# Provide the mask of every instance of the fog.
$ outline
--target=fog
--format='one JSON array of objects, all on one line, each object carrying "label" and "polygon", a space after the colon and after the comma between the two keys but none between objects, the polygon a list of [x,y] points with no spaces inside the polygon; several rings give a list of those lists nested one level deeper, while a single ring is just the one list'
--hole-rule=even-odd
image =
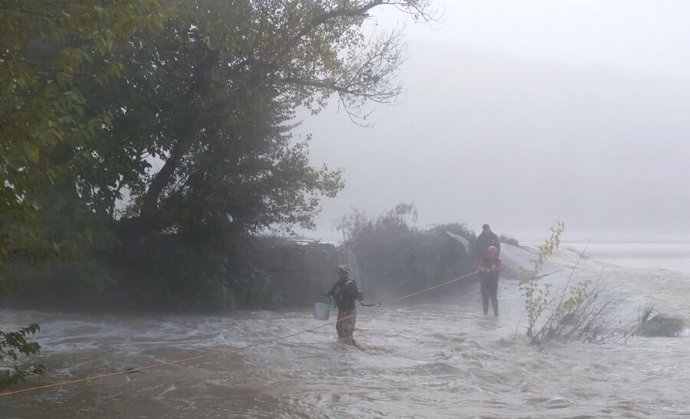
[{"label": "fog", "polygon": [[401,202],[414,202],[419,212],[418,227],[447,222],[463,222],[476,232],[484,222],[491,224],[494,231],[524,239],[539,239],[557,219],[566,222],[566,238],[684,240],[690,230],[690,198],[686,176],[690,152],[686,142],[690,127],[690,33],[685,26],[690,19],[690,4],[679,1],[473,1],[438,1],[442,17],[432,24],[414,24],[397,15],[385,14],[383,27],[405,26],[408,60],[398,75],[406,90],[394,106],[377,106],[370,118],[371,128],[354,125],[343,110],[334,105],[315,117],[305,116],[298,131],[312,134],[311,163],[344,168],[346,187],[335,199],[325,200],[312,237],[335,238],[334,222],[353,207],[375,216]]}]

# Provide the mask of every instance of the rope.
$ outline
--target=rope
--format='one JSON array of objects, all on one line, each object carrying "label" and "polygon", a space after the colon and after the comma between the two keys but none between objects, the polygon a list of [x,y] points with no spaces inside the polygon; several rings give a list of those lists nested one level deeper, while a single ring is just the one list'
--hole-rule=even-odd
[{"label": "rope", "polygon": [[144,371],[155,368],[159,368],[191,361],[193,361],[220,355],[238,352],[245,349],[270,343],[285,339],[322,328],[327,326],[336,324],[338,321],[342,321],[354,316],[354,314],[343,318],[335,322],[325,323],[321,325],[289,334],[270,339],[255,342],[244,346],[222,351],[216,351],[206,354],[189,357],[171,361],[140,367],[127,369],[110,373],[100,374],[85,377],[76,379],[66,380],[60,382],[0,393],[0,398],[10,396],[36,391],[49,389],[61,386],[90,381],[116,376]]},{"label": "rope", "polygon": [[470,273],[446,282],[429,287],[416,292],[411,293],[403,296],[388,300],[378,303],[378,305],[387,304],[393,303],[413,296],[421,294],[434,289],[442,287],[461,280],[465,279],[478,273],[478,271],[473,271],[475,272]]},{"label": "rope", "polygon": [[[54,383],[17,390],[0,393],[0,398],[12,396],[80,383],[92,381],[117,376],[134,373],[156,368],[160,368],[183,363],[225,354],[236,353],[246,349],[282,340],[320,329],[327,326],[331,326],[355,316],[357,314],[353,314],[346,317],[314,327],[298,331],[293,333],[255,342],[244,346],[222,351],[216,351],[209,353],[151,365],[117,371],[108,373],[93,375],[75,379],[66,380]],[[479,272],[477,271],[471,273],[449,281],[426,288],[403,296],[377,303],[376,306],[380,306],[383,304],[389,304],[442,287],[469,277]]]}]

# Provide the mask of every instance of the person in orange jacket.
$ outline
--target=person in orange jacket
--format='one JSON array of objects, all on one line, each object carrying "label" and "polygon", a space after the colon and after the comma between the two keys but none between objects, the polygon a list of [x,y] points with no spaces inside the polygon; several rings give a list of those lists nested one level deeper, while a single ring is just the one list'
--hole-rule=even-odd
[{"label": "person in orange jacket", "polygon": [[479,273],[482,298],[483,311],[484,315],[488,315],[489,301],[491,301],[494,316],[498,316],[498,304],[497,295],[499,274],[502,268],[501,262],[498,256],[498,251],[497,247],[492,245],[488,247],[485,256],[478,260],[476,265],[476,269]]}]

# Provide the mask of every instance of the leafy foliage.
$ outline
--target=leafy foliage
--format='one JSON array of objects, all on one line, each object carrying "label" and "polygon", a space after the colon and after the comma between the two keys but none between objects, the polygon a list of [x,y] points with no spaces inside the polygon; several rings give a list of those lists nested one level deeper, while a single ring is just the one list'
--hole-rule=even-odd
[{"label": "leafy foliage", "polygon": [[531,270],[523,270],[520,276],[519,288],[523,296],[528,322],[527,333],[533,344],[542,345],[553,339],[566,340],[575,338],[586,341],[604,341],[618,333],[614,330],[607,334],[604,330],[606,325],[612,318],[617,301],[602,295],[600,291],[594,289],[590,280],[583,280],[571,284],[572,274],[564,288],[552,295],[552,285],[542,282],[542,268],[550,256],[558,249],[564,226],[563,222],[557,222],[556,226],[551,228],[551,235],[539,247]]},{"label": "leafy foliage", "polygon": [[560,236],[564,229],[564,223],[558,222],[556,226],[551,228],[551,235],[538,248],[536,253],[537,257],[532,261],[533,265],[531,269],[523,269],[520,274],[519,287],[524,299],[524,304],[528,320],[527,335],[532,336],[534,325],[540,317],[551,301],[550,297],[551,285],[540,282],[543,267],[547,260],[560,245]]},{"label": "leafy foliage", "polygon": [[[317,113],[332,94],[338,94],[351,115],[362,115],[364,104],[373,101],[388,102],[401,91],[393,79],[401,61],[397,35],[391,34],[374,41],[363,36],[363,25],[373,7],[390,4],[421,11],[419,1],[355,1],[351,2],[309,1],[275,1],[259,2],[205,0],[196,2],[178,2],[178,15],[166,21],[162,31],[135,37],[119,54],[130,59],[122,83],[102,101],[116,116],[112,133],[126,145],[127,155],[121,158],[136,175],[128,177],[127,187],[133,199],[124,214],[144,235],[172,229],[224,226],[234,231],[256,232],[274,225],[298,225],[309,227],[317,210],[319,195],[332,196],[343,187],[339,172],[309,167],[307,157],[307,140],[291,139],[296,109],[306,107]],[[154,171],[147,167],[151,157],[160,159],[160,170]]]},{"label": "leafy foliage", "polygon": [[[113,46],[139,31],[154,29],[162,19],[155,0],[127,0],[116,2],[93,0],[60,1],[56,0],[7,0],[0,3],[0,26],[4,29],[0,41],[0,181],[0,275],[8,262],[36,265],[49,260],[73,260],[83,246],[95,246],[107,239],[104,228],[104,209],[118,197],[106,188],[91,191],[78,180],[83,168],[101,164],[103,160],[89,148],[110,120],[110,113],[91,113],[84,92],[101,87],[122,74],[122,63],[112,59],[110,52]],[[40,345],[26,340],[40,329],[33,324],[16,331],[0,331],[0,360],[15,361],[14,371],[0,379],[0,385],[14,384],[30,374],[43,371],[43,366],[22,367],[15,363],[23,357],[39,353]],[[6,296],[11,287],[6,277],[0,277],[0,297]]]},{"label": "leafy foliage", "polygon": [[[250,280],[229,278],[224,272],[243,272],[261,284],[264,276],[240,261],[237,251],[248,244],[249,235],[278,227],[311,227],[322,196],[332,197],[343,187],[340,170],[311,168],[308,161],[308,140],[291,138],[296,109],[306,107],[317,113],[330,95],[337,93],[354,116],[367,101],[388,101],[400,90],[391,84],[400,60],[397,37],[390,35],[380,42],[368,43],[360,31],[370,9],[389,2],[272,1],[251,3],[239,1],[206,0],[193,3],[178,2],[178,15],[166,21],[161,32],[138,35],[117,54],[129,58],[123,79],[97,101],[114,112],[112,135],[125,145],[126,155],[115,149],[113,158],[130,168],[127,186],[131,197],[119,223],[122,248],[143,243],[143,255],[164,237],[173,254],[189,254],[195,246],[204,249],[203,257],[225,262],[210,264],[221,269],[214,274],[205,268],[206,280],[191,272],[182,280],[194,288],[213,283],[221,289],[211,295],[258,299]],[[187,270],[165,274],[166,266],[158,265],[153,258],[147,271],[151,278],[172,278]],[[153,158],[160,162],[156,172],[149,165]]]},{"label": "leafy foliage", "polygon": [[27,341],[27,336],[36,334],[40,329],[38,324],[33,323],[16,331],[0,331],[0,359],[3,363],[8,361],[13,364],[13,370],[5,375],[0,374],[0,388],[15,384],[23,380],[28,376],[32,374],[42,374],[45,370],[44,366],[40,364],[28,366],[20,366],[19,363],[29,356],[39,353],[40,347],[39,343]]},{"label": "leafy foliage", "polygon": [[461,224],[441,225],[425,230],[420,230],[412,226],[417,219],[417,209],[412,203],[402,203],[375,219],[368,218],[365,213],[355,210],[342,218],[339,228],[346,239],[345,245],[351,249],[356,256],[361,272],[362,279],[373,292],[399,294],[437,284],[454,278],[463,273],[471,271],[471,261],[465,257],[466,249],[445,232],[450,231],[472,240],[472,234]]},{"label": "leafy foliage", "polygon": [[[135,32],[153,29],[162,20],[155,0],[127,0],[119,2],[106,2],[95,0],[80,0],[69,2],[53,0],[14,0],[3,2],[0,8],[0,21],[4,34],[0,41],[0,123],[3,133],[0,142],[0,267],[10,258],[29,258],[33,263],[55,257],[64,245],[76,249],[69,240],[52,240],[42,236],[44,224],[39,212],[46,211],[52,198],[44,193],[60,185],[64,177],[75,179],[82,167],[103,163],[89,147],[111,116],[107,113],[91,113],[84,92],[101,86],[122,74],[122,63],[112,59],[110,51],[114,45],[125,40]],[[71,182],[70,186],[62,189],[62,207],[71,200],[84,198],[85,188]],[[92,199],[81,215],[96,213],[100,207],[98,201]],[[102,196],[108,189],[103,188],[99,192]]]},{"label": "leafy foliage", "polygon": [[524,298],[525,310],[528,320],[527,333],[532,343],[540,346],[554,339],[562,340],[577,339],[589,342],[600,342],[625,339],[632,335],[652,336],[678,336],[687,326],[683,319],[670,317],[659,313],[655,314],[652,306],[645,310],[634,325],[624,325],[612,326],[618,301],[593,286],[591,280],[582,280],[572,284],[572,274],[564,288],[553,295],[551,285],[543,283],[541,271],[546,261],[560,245],[560,236],[564,229],[563,223],[559,222],[551,230],[551,234],[539,248],[531,270],[523,270],[520,276],[520,289]]},{"label": "leafy foliage", "polygon": [[[138,290],[168,296],[172,305],[200,305],[203,293],[229,301],[238,296],[256,299],[254,291],[266,288],[263,276],[241,261],[241,250],[252,234],[270,229],[312,226],[321,196],[332,197],[343,187],[340,170],[308,165],[308,138],[292,138],[297,108],[319,112],[331,96],[336,95],[353,120],[364,124],[370,103],[392,103],[401,89],[395,77],[403,58],[397,32],[366,36],[365,26],[375,8],[390,6],[427,20],[427,0],[285,1],[207,0],[162,2],[158,0],[101,1],[15,0],[0,5],[0,22],[13,33],[0,41],[0,123],[7,134],[0,139],[0,173],[5,181],[0,186],[0,265],[10,260],[15,267],[44,268],[39,274],[48,279],[111,277],[105,288],[135,284]],[[170,253],[153,255],[146,266],[139,262],[140,256],[163,251]]]}]

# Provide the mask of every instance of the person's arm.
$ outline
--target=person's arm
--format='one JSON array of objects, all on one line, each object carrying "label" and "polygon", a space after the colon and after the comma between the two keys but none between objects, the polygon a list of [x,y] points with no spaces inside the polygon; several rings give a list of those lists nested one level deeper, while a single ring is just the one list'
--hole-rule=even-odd
[{"label": "person's arm", "polygon": [[486,267],[483,261],[483,259],[481,259],[477,261],[475,265],[475,270],[476,270],[480,272],[484,272],[486,269]]},{"label": "person's arm", "polygon": [[348,287],[347,285],[348,292],[353,298],[359,300],[361,304],[362,302],[363,304],[363,292],[358,288],[358,284],[355,280],[351,279],[352,280],[348,281]]},{"label": "person's arm", "polygon": [[498,236],[496,233],[492,232],[491,239],[491,245],[495,246],[496,247],[499,254],[500,254],[500,246],[501,246],[499,237]]},{"label": "person's arm", "polygon": [[495,266],[493,270],[494,272],[499,273],[501,272],[502,268],[502,264],[500,260],[496,260],[495,262]]}]

